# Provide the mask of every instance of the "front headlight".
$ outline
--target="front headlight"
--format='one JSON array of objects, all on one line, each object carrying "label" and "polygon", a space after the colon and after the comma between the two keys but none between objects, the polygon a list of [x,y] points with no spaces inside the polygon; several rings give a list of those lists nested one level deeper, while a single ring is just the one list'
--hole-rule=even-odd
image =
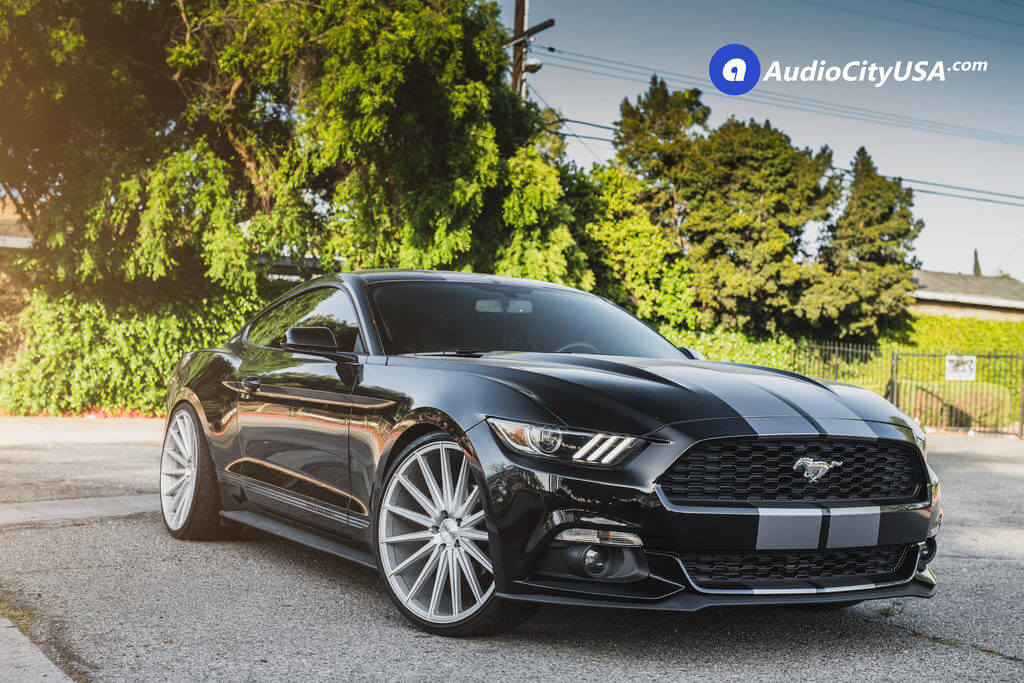
[{"label": "front headlight", "polygon": [[644,441],[638,438],[593,432],[575,431],[547,425],[539,425],[492,418],[488,418],[487,422],[505,445],[517,453],[589,466],[611,466],[620,462],[643,447]]}]

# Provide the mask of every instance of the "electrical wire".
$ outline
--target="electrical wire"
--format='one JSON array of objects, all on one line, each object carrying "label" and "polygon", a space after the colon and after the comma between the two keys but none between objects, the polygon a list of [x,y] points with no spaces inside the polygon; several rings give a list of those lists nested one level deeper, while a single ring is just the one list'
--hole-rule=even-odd
[{"label": "electrical wire", "polygon": [[[839,118],[990,142],[1024,146],[1024,136],[1018,136],[982,129],[878,111],[856,106],[840,105],[812,98],[785,95],[766,90],[760,89],[755,93],[747,94],[743,99],[761,104]],[[649,82],[649,73],[654,72],[675,85],[706,87],[707,81],[691,75],[621,62],[547,46],[551,58],[567,63],[549,63],[550,66],[622,80]],[[702,94],[714,97],[730,97],[710,91]],[[627,74],[631,77],[619,75],[615,71]],[[581,68],[580,64],[593,68]],[[568,58],[562,55],[576,55]]]},{"label": "electrical wire", "polygon": [[987,35],[941,27],[920,22],[903,20],[890,16],[880,15],[840,6],[806,0],[790,0],[790,1],[826,9],[833,10],[875,19],[911,26],[917,28],[923,28],[955,35],[961,35],[980,39],[990,42],[997,42],[1019,46],[1024,46],[1023,42],[1002,39]]},{"label": "electrical wire", "polygon": [[[571,127],[567,125],[573,136],[580,140],[580,144],[586,149],[598,164],[602,163],[602,159],[590,148],[585,141],[585,136],[578,135]],[[530,86],[532,93],[536,95],[547,108],[557,112],[547,101],[535,87]]]},{"label": "electrical wire", "polygon": [[902,178],[905,182],[920,184],[957,190],[1015,199],[1024,200],[1024,195],[1018,195],[962,186],[947,184],[943,183],[906,178]]},{"label": "electrical wire", "polygon": [[980,197],[972,197],[970,196],[912,187],[914,192],[918,193],[942,196],[994,204],[1004,205],[1024,208],[1024,203],[1016,203],[999,200]]},{"label": "electrical wire", "polygon": [[[953,130],[1003,137],[1007,135],[989,130],[953,124],[900,114],[895,114],[852,105],[840,105],[824,100],[782,93],[760,87],[754,95],[758,97],[768,97],[827,107],[836,110],[845,110],[902,121],[926,125],[938,126]],[[639,72],[644,76],[654,73],[673,76],[700,87],[706,87],[709,83],[707,78],[651,67],[628,63],[547,46],[547,51],[555,53],[553,57],[566,61],[607,68],[613,68],[602,64],[595,65],[591,62],[601,62],[627,68],[615,70],[630,72]],[[565,55],[583,58],[588,61],[563,56]]]},{"label": "electrical wire", "polygon": [[971,12],[945,6],[937,5],[919,0],[900,0],[903,2],[909,4],[938,10],[960,15],[1012,26],[1019,27],[1024,27],[1024,23],[1014,22],[999,18]]}]

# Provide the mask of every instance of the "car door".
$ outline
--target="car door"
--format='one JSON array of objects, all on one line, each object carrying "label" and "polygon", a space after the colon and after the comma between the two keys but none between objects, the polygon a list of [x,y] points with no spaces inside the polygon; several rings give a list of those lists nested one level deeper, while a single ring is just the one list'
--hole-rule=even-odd
[{"label": "car door", "polygon": [[228,469],[241,475],[247,499],[258,508],[335,533],[350,535],[366,526],[365,509],[351,494],[348,446],[352,388],[355,382],[356,363],[282,348],[285,332],[292,327],[328,327],[339,343],[339,351],[362,353],[363,347],[352,303],[347,291],[328,285],[303,291],[278,305],[275,320],[249,336],[249,342],[260,347],[258,352],[242,363],[239,369],[240,387],[238,409],[240,458]]}]

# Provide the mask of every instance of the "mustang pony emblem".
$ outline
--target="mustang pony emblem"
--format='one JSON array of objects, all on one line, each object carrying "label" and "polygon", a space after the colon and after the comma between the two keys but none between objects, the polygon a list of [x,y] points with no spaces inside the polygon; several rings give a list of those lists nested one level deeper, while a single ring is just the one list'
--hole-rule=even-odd
[{"label": "mustang pony emblem", "polygon": [[793,470],[803,470],[803,476],[811,482],[815,482],[823,476],[831,469],[842,465],[844,461],[821,461],[812,459],[807,457],[801,457],[793,465]]}]

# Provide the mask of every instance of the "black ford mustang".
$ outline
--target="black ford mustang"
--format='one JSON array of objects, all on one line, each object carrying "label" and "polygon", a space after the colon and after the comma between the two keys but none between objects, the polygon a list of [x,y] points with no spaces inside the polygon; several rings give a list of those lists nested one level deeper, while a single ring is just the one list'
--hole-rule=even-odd
[{"label": "black ford mustang", "polygon": [[176,538],[204,538],[233,523],[252,526],[377,568],[398,609],[422,629],[449,635],[487,633],[515,624],[536,602],[689,611],[711,606],[785,604],[835,608],[867,599],[934,595],[936,582],[928,568],[941,518],[938,481],[926,462],[923,433],[905,414],[870,391],[770,369],[702,360],[697,353],[676,347],[623,310],[596,296],[548,283],[485,275],[375,270],[323,277],[299,286],[266,308],[222,347],[188,353],[174,372],[167,399],[168,422],[161,463],[161,496],[165,526]]}]

